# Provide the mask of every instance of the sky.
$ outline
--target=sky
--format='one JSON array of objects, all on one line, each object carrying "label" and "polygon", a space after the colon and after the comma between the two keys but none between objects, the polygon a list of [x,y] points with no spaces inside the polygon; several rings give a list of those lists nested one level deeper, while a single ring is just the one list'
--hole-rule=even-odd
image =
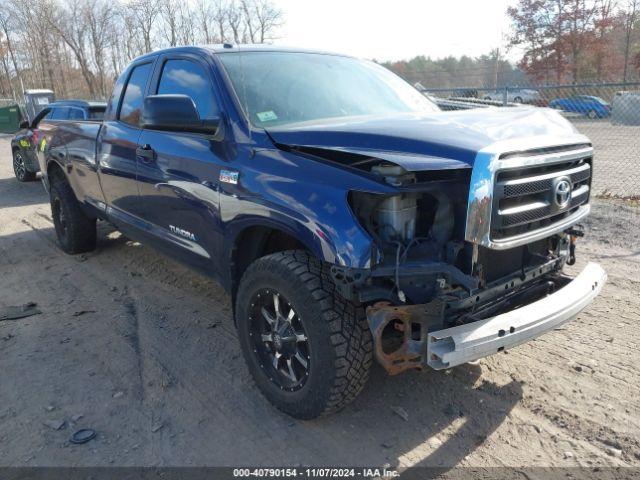
[{"label": "sky", "polygon": [[[285,24],[281,29],[276,44],[332,51],[380,61],[409,59],[417,55],[423,55],[439,58],[451,55],[458,57],[464,55],[477,56],[506,45],[505,39],[509,31],[509,21],[506,15],[507,8],[515,0],[304,0],[273,0],[285,15]],[[506,52],[507,59],[518,59],[517,51]]]}]

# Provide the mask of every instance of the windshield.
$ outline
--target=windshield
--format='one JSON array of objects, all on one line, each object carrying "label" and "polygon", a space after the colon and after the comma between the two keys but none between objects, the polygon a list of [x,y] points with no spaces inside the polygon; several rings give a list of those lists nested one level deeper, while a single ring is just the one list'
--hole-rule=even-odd
[{"label": "windshield", "polygon": [[385,115],[401,113],[437,112],[439,108],[410,85],[388,70],[374,63],[346,57],[320,54],[277,52],[240,52],[219,54],[220,58],[230,78],[236,93],[252,124],[260,127],[281,126],[296,123],[356,116]]}]

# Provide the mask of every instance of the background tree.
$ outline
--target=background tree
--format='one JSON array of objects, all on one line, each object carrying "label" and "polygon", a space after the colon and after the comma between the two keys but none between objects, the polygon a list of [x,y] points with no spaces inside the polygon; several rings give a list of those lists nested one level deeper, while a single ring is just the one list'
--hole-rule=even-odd
[{"label": "background tree", "polygon": [[106,99],[116,77],[132,59],[142,54],[168,46],[217,43],[226,41],[264,43],[274,39],[283,21],[282,12],[269,0],[11,0],[0,0],[0,96],[19,98],[25,88],[52,88],[59,98]]},{"label": "background tree", "polygon": [[640,53],[636,40],[639,29],[637,11],[640,0],[520,0],[507,11],[512,23],[510,45],[523,49],[523,55],[518,64],[534,82],[556,83],[571,82],[626,81],[639,78],[636,68],[633,76],[629,73],[632,58]]}]

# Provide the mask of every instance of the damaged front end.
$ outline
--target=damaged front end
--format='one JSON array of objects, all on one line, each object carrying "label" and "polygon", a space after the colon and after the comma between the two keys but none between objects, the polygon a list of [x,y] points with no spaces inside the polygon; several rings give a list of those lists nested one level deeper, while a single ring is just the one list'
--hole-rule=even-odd
[{"label": "damaged front end", "polygon": [[345,298],[364,305],[374,341],[376,359],[391,374],[426,366],[438,369],[447,368],[494,353],[530,340],[570,319],[597,295],[607,277],[599,266],[591,263],[574,281],[562,273],[563,266],[574,261],[575,240],[583,234],[576,222],[588,212],[592,152],[590,145],[580,144],[553,149],[540,149],[505,155],[491,154],[488,161],[477,161],[473,169],[467,168],[414,172],[389,162],[369,163],[370,173],[394,188],[396,193],[383,195],[365,192],[351,192],[349,202],[356,217],[372,238],[377,249],[372,255],[372,268],[359,270],[333,266],[332,273],[335,284]]}]

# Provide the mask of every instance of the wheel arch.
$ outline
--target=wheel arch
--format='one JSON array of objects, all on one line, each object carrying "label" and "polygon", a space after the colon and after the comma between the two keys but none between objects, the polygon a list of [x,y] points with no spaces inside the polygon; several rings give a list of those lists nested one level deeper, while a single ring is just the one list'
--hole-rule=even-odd
[{"label": "wheel arch", "polygon": [[47,161],[46,175],[50,179],[52,175],[60,175],[67,181],[66,175],[63,167],[58,162],[54,160]]},{"label": "wheel arch", "polygon": [[262,220],[243,227],[237,231],[230,243],[229,274],[229,288],[233,300],[235,303],[235,296],[239,282],[249,265],[259,258],[274,253],[290,250],[304,250],[321,260],[325,260],[321,250],[307,238],[302,238],[294,229],[282,224]]}]

